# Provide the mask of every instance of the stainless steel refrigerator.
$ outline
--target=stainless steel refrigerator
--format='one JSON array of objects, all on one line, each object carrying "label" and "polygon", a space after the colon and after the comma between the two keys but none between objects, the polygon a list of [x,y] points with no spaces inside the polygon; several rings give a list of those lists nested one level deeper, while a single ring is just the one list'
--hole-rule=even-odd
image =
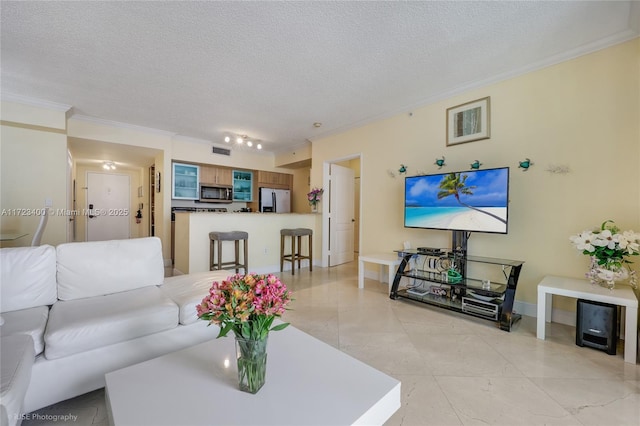
[{"label": "stainless steel refrigerator", "polygon": [[262,212],[289,213],[291,208],[290,205],[290,190],[277,189],[271,188],[263,188],[265,187],[259,189],[259,211]]}]

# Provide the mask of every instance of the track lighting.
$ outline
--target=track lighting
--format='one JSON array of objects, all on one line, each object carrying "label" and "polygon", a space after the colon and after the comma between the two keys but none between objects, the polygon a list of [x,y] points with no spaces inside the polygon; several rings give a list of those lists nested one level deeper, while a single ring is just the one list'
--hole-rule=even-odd
[{"label": "track lighting", "polygon": [[224,136],[224,142],[228,144],[233,140],[235,142],[234,146],[246,146],[249,148],[254,148],[260,150],[262,149],[262,144],[257,140],[246,135],[241,135],[233,134],[229,133]]}]

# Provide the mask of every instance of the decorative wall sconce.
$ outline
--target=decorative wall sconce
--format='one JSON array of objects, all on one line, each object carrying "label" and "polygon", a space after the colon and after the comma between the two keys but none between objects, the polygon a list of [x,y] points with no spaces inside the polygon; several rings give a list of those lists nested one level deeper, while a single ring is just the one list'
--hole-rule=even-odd
[{"label": "decorative wall sconce", "polygon": [[407,172],[407,167],[403,164],[401,164],[399,169],[398,172],[399,174],[403,174]]},{"label": "decorative wall sconce", "polygon": [[519,168],[521,168],[524,170],[522,171],[527,171],[531,165],[532,166],[534,164],[529,158],[525,158],[525,160],[519,162]]},{"label": "decorative wall sconce", "polygon": [[482,164],[482,163],[479,162],[479,160],[475,160],[474,162],[470,164],[471,169],[475,170],[479,169]]},{"label": "decorative wall sconce", "polygon": [[571,171],[569,166],[567,165],[549,165],[545,170],[551,173],[558,174],[567,174]]},{"label": "decorative wall sconce", "polygon": [[104,161],[103,164],[103,169],[108,170],[115,170],[116,168],[115,163],[111,161]]},{"label": "decorative wall sconce", "polygon": [[438,167],[440,169],[447,164],[445,164],[445,157],[443,156],[442,158],[438,159],[436,159],[435,163]]},{"label": "decorative wall sconce", "polygon": [[228,144],[234,141],[238,145],[242,146],[246,145],[246,146],[251,148],[255,146],[256,149],[261,150],[263,145],[257,140],[250,138],[246,135],[239,135],[227,134],[224,138],[224,142]]}]

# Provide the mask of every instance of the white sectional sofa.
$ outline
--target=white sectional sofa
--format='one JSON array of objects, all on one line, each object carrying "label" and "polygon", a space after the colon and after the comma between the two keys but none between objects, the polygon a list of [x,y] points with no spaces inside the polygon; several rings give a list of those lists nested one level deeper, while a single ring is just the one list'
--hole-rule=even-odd
[{"label": "white sectional sofa", "polygon": [[[233,273],[226,271],[216,271],[165,278],[161,244],[157,237],[137,239],[63,244],[56,247],[46,246],[0,249],[0,308],[0,334],[3,360],[2,379],[1,424],[20,424],[20,415],[105,386],[103,374],[214,338],[218,332],[207,327],[207,322],[197,320],[195,307],[207,293],[213,280],[222,280]],[[5,371],[5,358],[14,360],[15,369]],[[24,347],[24,335],[31,336],[33,349]]]}]

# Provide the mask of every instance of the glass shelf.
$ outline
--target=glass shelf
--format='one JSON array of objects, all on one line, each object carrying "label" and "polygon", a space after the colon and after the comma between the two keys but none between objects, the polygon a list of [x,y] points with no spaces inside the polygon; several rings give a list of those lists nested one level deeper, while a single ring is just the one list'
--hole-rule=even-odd
[{"label": "glass shelf", "polygon": [[[498,322],[501,329],[509,332],[513,323],[521,316],[513,311],[515,292],[523,261],[488,257],[464,255],[464,252],[453,252],[447,249],[435,249],[428,253],[414,249],[396,251],[402,259],[397,271],[390,293],[390,299],[404,298]],[[483,280],[467,276],[469,263],[493,265],[486,268],[474,266],[471,272],[488,278],[495,275],[500,275],[498,282],[491,280],[488,288],[483,286]],[[409,284],[399,289],[401,278],[410,279]],[[444,295],[434,294],[433,291],[444,291]],[[413,258],[424,255],[425,261]],[[415,290],[425,291],[425,294],[417,294]],[[431,266],[427,270],[423,265],[427,263]],[[422,264],[422,270],[415,266]],[[413,269],[406,269],[412,264]],[[496,266],[503,268],[496,271]],[[493,271],[484,271],[488,268]],[[500,282],[504,279],[506,283]]]}]

